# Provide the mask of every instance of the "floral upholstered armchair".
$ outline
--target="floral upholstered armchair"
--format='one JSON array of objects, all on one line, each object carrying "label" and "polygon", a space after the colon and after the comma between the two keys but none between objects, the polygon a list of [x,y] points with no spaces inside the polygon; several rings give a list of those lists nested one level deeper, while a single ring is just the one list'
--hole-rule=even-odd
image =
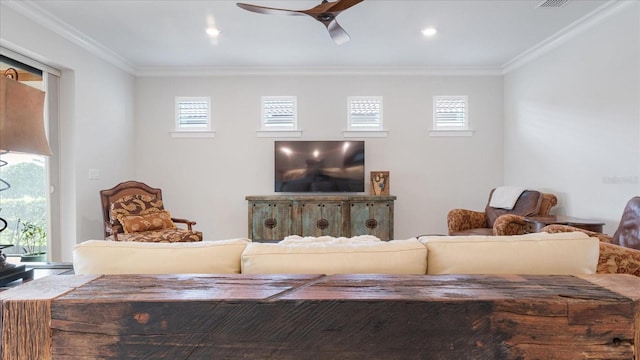
[{"label": "floral upholstered armchair", "polygon": [[[161,190],[136,181],[128,181],[119,184],[110,189],[100,191],[105,227],[105,239],[119,241],[158,242],[187,242],[202,241],[202,232],[193,231],[192,226],[197,224],[193,221],[171,217],[170,213],[164,209]],[[181,223],[186,225],[186,229],[177,227],[174,223]]]},{"label": "floral upholstered armchair", "polygon": [[522,219],[526,216],[541,215],[547,215],[552,207],[557,204],[557,197],[553,194],[543,193],[533,190],[527,190],[522,193],[515,203],[512,209],[495,208],[490,206],[491,199],[496,189],[492,189],[489,196],[489,200],[483,212],[464,209],[456,209],[450,210],[447,216],[448,231],[449,235],[517,235],[525,233],[525,225],[523,220],[521,222],[514,222],[512,216],[517,220]]}]

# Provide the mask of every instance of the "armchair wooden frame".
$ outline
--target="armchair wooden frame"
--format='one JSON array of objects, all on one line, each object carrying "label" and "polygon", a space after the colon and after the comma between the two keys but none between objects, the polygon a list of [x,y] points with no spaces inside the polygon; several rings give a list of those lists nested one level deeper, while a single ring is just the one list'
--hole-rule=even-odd
[{"label": "armchair wooden frame", "polygon": [[[105,239],[112,235],[113,235],[114,240],[118,240],[117,233],[124,233],[122,226],[119,224],[113,224],[110,220],[110,211],[111,203],[127,195],[144,195],[155,196],[157,199],[162,200],[162,189],[151,187],[144,183],[136,181],[126,181],[119,184],[110,189],[102,190],[100,192],[104,225],[104,235]],[[171,220],[175,223],[186,224],[187,230],[192,231],[192,226],[197,224],[196,222],[185,219],[172,217]]]}]

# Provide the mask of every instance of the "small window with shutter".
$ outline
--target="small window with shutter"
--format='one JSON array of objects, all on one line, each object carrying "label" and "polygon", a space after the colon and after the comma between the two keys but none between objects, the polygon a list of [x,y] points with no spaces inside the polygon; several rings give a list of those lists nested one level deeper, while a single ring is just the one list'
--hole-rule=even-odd
[{"label": "small window with shutter", "polygon": [[434,110],[434,119],[433,130],[468,130],[468,101],[467,96],[434,96],[433,102]]},{"label": "small window with shutter", "polygon": [[293,131],[297,130],[297,102],[295,96],[262,96],[262,130],[269,131]]},{"label": "small window with shutter", "polygon": [[176,131],[211,131],[210,112],[210,97],[176,97]]},{"label": "small window with shutter", "polygon": [[348,117],[348,130],[353,131],[368,131],[381,130],[383,129],[382,124],[383,116],[382,108],[383,100],[381,96],[350,96],[348,99],[349,112]]}]

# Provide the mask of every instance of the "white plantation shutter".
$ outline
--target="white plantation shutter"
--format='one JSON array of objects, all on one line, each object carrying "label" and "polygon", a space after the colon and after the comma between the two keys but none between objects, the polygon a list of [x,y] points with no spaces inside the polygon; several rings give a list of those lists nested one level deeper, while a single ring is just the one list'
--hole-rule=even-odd
[{"label": "white plantation shutter", "polygon": [[439,130],[454,130],[458,129],[463,130],[468,128],[467,112],[468,108],[467,101],[467,96],[434,96],[434,129]]},{"label": "white plantation shutter", "polygon": [[187,130],[191,131],[196,130],[209,130],[210,126],[210,97],[176,97],[176,131]]},{"label": "white plantation shutter", "polygon": [[348,126],[349,130],[382,130],[382,97],[348,97],[349,107],[349,113]]},{"label": "white plantation shutter", "polygon": [[297,104],[295,96],[266,96],[262,98],[262,130],[297,130]]}]

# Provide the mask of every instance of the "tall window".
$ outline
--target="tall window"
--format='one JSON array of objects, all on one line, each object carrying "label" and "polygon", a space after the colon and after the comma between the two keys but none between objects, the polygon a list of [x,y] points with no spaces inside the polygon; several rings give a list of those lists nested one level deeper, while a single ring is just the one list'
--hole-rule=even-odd
[{"label": "tall window", "polygon": [[210,97],[176,97],[176,131],[211,131],[210,110]]},{"label": "tall window", "polygon": [[352,96],[348,98],[349,113],[348,120],[348,129],[351,131],[359,131],[382,130],[383,110],[383,102],[381,96]]},{"label": "tall window", "polygon": [[468,101],[467,96],[434,96],[433,102],[434,104],[434,130],[468,130]]},{"label": "tall window", "polygon": [[297,100],[295,96],[263,96],[261,100],[262,102],[262,109],[261,126],[262,130],[273,131],[290,131],[297,130]]}]

